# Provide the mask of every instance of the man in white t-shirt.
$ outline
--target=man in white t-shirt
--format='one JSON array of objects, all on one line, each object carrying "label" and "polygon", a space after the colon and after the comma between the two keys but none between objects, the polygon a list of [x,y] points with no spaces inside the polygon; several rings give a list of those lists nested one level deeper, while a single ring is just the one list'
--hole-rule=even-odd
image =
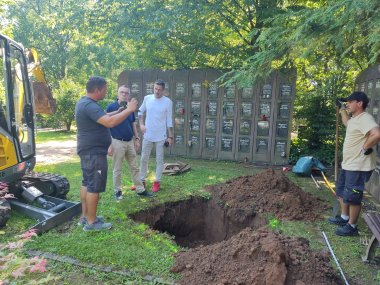
[{"label": "man in white t-shirt", "polygon": [[168,146],[173,144],[173,131],[172,108],[172,102],[168,97],[164,96],[165,84],[163,80],[158,79],[154,85],[154,94],[145,96],[142,104],[139,109],[138,116],[141,131],[143,135],[143,140],[140,165],[140,178],[145,186],[148,169],[148,163],[152,148],[155,146],[156,156],[156,173],[155,180],[152,186],[152,191],[157,193],[160,189],[160,181],[162,176],[164,165],[164,145]]},{"label": "man in white t-shirt", "polygon": [[341,208],[341,215],[329,218],[329,222],[341,226],[334,232],[340,236],[349,236],[358,235],[357,222],[360,214],[364,188],[372,173],[376,166],[376,154],[372,149],[380,140],[380,130],[378,125],[370,114],[364,111],[370,101],[364,92],[353,92],[351,95],[341,101],[347,102],[346,105],[337,101],[340,108],[340,112],[343,124],[346,126],[346,133],[343,148],[343,156],[342,167],[336,189],[336,194],[339,200]]}]

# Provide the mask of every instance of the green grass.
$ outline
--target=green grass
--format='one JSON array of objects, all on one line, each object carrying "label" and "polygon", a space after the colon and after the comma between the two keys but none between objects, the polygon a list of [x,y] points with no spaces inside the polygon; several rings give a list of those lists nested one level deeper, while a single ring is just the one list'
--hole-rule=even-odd
[{"label": "green grass", "polygon": [[[42,235],[26,245],[28,249],[39,250],[73,258],[83,263],[93,264],[97,266],[111,266],[115,269],[126,269],[136,272],[136,276],[128,277],[122,276],[112,273],[106,273],[59,262],[49,261],[51,275],[60,276],[60,284],[153,284],[155,283],[142,280],[141,276],[147,273],[170,280],[177,280],[179,276],[168,271],[174,262],[172,255],[180,249],[168,235],[154,231],[145,225],[136,223],[129,219],[128,215],[166,202],[183,200],[193,195],[208,197],[208,193],[203,190],[206,185],[220,183],[235,177],[256,174],[260,169],[233,162],[215,161],[167,157],[165,162],[174,162],[178,160],[191,164],[192,170],[179,176],[164,176],[161,183],[162,191],[153,199],[138,197],[134,192],[129,190],[131,181],[127,165],[123,170],[124,199],[120,203],[116,203],[113,196],[111,164],[109,164],[107,191],[101,195],[98,212],[114,225],[112,231],[89,233],[84,232],[81,227],[76,225],[78,217],[74,222],[61,226]],[[380,271],[378,267],[364,264],[361,260],[366,248],[359,243],[359,237],[344,238],[335,236],[334,231],[336,227],[323,221],[313,223],[300,221],[294,222],[278,221],[274,219],[269,219],[271,228],[286,235],[309,239],[312,249],[327,251],[321,232],[325,232],[336,255],[347,277],[359,280],[356,284],[379,284]],[[71,190],[68,195],[68,200],[79,201],[79,189],[81,182],[81,172],[78,158],[67,162],[54,165],[37,165],[35,171],[58,173],[68,177],[71,186]],[[13,236],[32,226],[36,222],[13,212],[12,217],[0,238],[0,242],[11,240]],[[310,178],[299,177],[287,172],[288,177],[306,191],[333,204],[334,198],[327,189],[318,190]],[[66,134],[62,132],[52,132],[52,134],[43,134],[41,141],[48,141],[57,136],[59,140],[63,140],[67,135],[72,138],[75,134]],[[155,164],[151,159],[150,166],[150,175],[148,179],[148,185],[152,184]],[[362,219],[358,224],[362,234],[370,235]],[[331,213],[326,212],[326,219]],[[335,266],[333,259],[331,263]]]},{"label": "green grass", "polygon": [[53,131],[37,130],[36,135],[36,143],[44,143],[50,141],[60,141],[75,140],[76,138],[76,132],[74,131],[63,131],[65,130],[57,131]]}]

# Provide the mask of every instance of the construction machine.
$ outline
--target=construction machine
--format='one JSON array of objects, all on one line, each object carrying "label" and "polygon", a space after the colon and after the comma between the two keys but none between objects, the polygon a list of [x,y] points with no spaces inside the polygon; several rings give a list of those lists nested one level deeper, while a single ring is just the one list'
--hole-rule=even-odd
[{"label": "construction machine", "polygon": [[35,113],[54,113],[55,105],[50,88],[47,83],[35,49],[27,50],[20,44],[5,36],[0,34],[0,57],[1,61],[0,74],[0,193],[9,192],[6,199],[0,195],[0,227],[4,226],[9,216],[9,203],[12,210],[16,210],[36,219],[38,223],[31,227],[40,232],[46,231],[72,218],[80,213],[80,204],[64,200],[70,188],[68,180],[63,176],[56,174],[32,172],[36,162],[35,127]]}]

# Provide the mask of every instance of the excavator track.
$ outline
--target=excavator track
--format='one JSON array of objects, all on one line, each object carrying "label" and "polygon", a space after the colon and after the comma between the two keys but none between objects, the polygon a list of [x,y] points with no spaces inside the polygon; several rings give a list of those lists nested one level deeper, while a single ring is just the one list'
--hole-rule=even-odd
[{"label": "excavator track", "polygon": [[46,195],[59,198],[66,199],[66,194],[70,191],[70,186],[69,182],[66,177],[56,174],[47,173],[29,172],[22,177],[22,182],[30,186],[34,186]]}]

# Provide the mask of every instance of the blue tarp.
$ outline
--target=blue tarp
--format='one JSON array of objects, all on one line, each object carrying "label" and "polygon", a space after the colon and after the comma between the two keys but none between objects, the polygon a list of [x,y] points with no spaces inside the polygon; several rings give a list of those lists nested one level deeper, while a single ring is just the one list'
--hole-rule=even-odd
[{"label": "blue tarp", "polygon": [[326,170],[325,169],[325,166],[317,159],[311,156],[300,157],[296,164],[292,169],[292,172],[302,176],[310,176],[311,173],[313,168],[316,168],[322,171]]}]

